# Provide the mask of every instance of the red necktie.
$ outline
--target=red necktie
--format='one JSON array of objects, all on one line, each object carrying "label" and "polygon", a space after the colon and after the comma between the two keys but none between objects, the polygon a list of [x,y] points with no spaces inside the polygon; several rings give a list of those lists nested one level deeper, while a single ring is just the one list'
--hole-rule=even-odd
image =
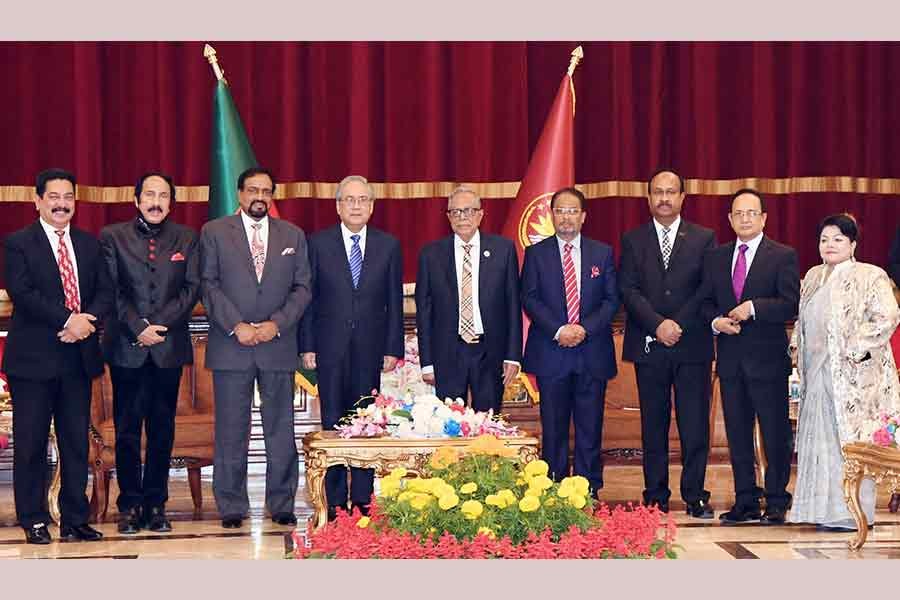
[{"label": "red necktie", "polygon": [[564,247],[564,256],[563,263],[568,321],[570,323],[579,323],[580,302],[574,263],[571,254],[573,247],[571,243],[566,243]]},{"label": "red necktie", "polygon": [[65,307],[70,310],[76,313],[80,312],[80,304],[77,285],[74,271],[64,237],[65,235],[65,230],[54,230],[59,237],[59,242],[57,256],[60,275],[65,297]]}]

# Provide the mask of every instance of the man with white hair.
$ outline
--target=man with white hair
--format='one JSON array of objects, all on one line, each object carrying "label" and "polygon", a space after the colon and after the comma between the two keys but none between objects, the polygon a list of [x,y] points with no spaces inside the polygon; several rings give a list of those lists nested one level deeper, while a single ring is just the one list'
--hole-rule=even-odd
[{"label": "man with white hair", "polygon": [[[330,429],[365,396],[380,387],[380,373],[392,370],[404,353],[402,295],[402,268],[401,247],[398,239],[367,224],[373,212],[375,199],[374,189],[363,176],[351,175],[340,181],[336,195],[336,210],[340,220],[339,224],[314,234],[309,241],[309,257],[312,275],[312,301],[303,318],[299,334],[299,344],[304,368],[316,369],[323,429]],[[346,466],[333,466],[327,470],[325,481],[329,520],[334,520],[338,509],[347,509],[348,490]],[[351,468],[350,502],[367,515],[373,488],[373,469]]]},{"label": "man with white hair", "polygon": [[470,188],[458,187],[449,195],[447,215],[454,234],[429,244],[420,252],[416,285],[416,319],[423,380],[435,386],[438,397],[467,398],[470,389],[473,409],[500,412],[504,387],[518,375],[522,352],[522,328],[518,260],[514,245],[508,238],[479,232],[483,211],[479,196]]}]

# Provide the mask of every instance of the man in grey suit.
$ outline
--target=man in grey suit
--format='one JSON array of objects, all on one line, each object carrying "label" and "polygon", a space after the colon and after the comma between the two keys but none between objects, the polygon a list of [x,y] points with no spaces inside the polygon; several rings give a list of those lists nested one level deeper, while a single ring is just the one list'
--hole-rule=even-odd
[{"label": "man in grey suit", "polygon": [[224,528],[239,528],[249,508],[247,485],[247,452],[250,434],[250,414],[255,380],[262,400],[261,411],[267,461],[265,503],[273,521],[281,525],[296,525],[294,507],[298,476],[298,458],[294,435],[293,394],[294,373],[298,365],[297,325],[310,299],[310,269],[304,232],[289,222],[267,216],[275,189],[274,178],[267,169],[251,167],[238,177],[239,214],[219,218],[204,225],[201,232],[202,265],[201,270],[202,294],[210,325],[205,367],[212,370],[216,407],[213,490]]}]

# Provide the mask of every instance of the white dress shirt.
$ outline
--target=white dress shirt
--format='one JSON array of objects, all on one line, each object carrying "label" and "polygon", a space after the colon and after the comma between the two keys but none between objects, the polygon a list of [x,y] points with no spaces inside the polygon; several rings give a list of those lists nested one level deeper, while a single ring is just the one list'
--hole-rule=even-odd
[{"label": "white dress shirt", "polygon": [[40,223],[46,234],[52,249],[54,258],[58,265],[59,259],[58,253],[61,240],[66,246],[71,264],[73,269],[76,288],[79,300],[79,305],[81,304],[79,279],[77,261],[70,235],[70,226],[68,223],[63,230],[66,234],[61,237],[56,233],[57,229],[40,218],[39,219]]},{"label": "white dress shirt", "polygon": [[[746,244],[748,248],[745,253],[746,267],[746,275],[748,275],[754,258],[760,244],[764,235],[761,231],[757,236],[747,241],[741,241],[739,238],[735,240],[735,244],[731,264],[731,268],[732,280],[735,267],[740,250],[741,244]],[[755,319],[755,309],[752,301],[750,301],[750,307],[751,317]],[[711,324],[712,330],[715,335],[721,333]],[[740,298],[737,298],[738,302],[740,302]]]},{"label": "white dress shirt", "polygon": [[252,242],[254,235],[254,230],[252,225],[256,223],[260,223],[263,225],[259,230],[260,239],[266,252],[266,256],[268,257],[267,241],[268,241],[268,216],[264,216],[261,220],[257,221],[246,214],[242,209],[240,213],[242,221],[247,237],[251,255],[253,254]]},{"label": "white dress shirt", "polygon": [[347,228],[343,222],[341,222],[340,227],[349,264],[351,256],[351,251],[353,244],[352,235],[359,235],[359,245],[362,257],[364,260],[365,254],[366,236],[367,226],[364,225],[360,231],[355,234]]},{"label": "white dress shirt", "polygon": [[[558,236],[556,236],[559,250],[561,263],[563,266],[563,276],[565,282],[565,274],[564,270],[565,260],[565,246],[567,243],[572,245],[571,256],[575,270],[577,290],[580,300],[581,294],[581,267],[580,246],[581,238],[580,233],[570,242],[567,242]],[[557,331],[553,339],[558,340],[560,332],[565,325],[562,325]]]}]

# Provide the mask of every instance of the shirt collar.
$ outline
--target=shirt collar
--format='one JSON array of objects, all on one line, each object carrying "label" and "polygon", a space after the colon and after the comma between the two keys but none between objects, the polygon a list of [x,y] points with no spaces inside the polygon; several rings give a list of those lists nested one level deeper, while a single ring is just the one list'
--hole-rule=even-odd
[{"label": "shirt collar", "polygon": [[342,221],[340,225],[342,236],[346,243],[352,243],[351,235],[360,235],[360,243],[364,243],[366,239],[367,225],[363,226],[360,231],[355,234],[350,230],[346,226]]},{"label": "shirt collar", "polygon": [[467,243],[472,245],[473,247],[478,248],[480,244],[480,230],[476,230],[475,234],[472,237],[469,242],[466,242],[460,237],[456,234],[454,234],[454,245],[461,248]]},{"label": "shirt collar", "polygon": [[[680,227],[681,219],[679,214],[670,226],[669,225],[670,234],[675,235]],[[658,237],[661,237],[663,233],[663,229],[665,226],[661,224],[654,218],[652,220]]]},{"label": "shirt collar", "polygon": [[576,250],[580,250],[581,236],[579,232],[574,239],[573,237],[572,242],[567,242],[558,236],[556,236],[557,241],[559,247],[561,251],[564,251],[565,244],[570,243]]},{"label": "shirt collar", "polygon": [[[43,218],[39,217],[39,221],[42,227],[48,236],[48,237],[53,236],[55,239],[57,229],[43,220]],[[70,227],[71,223],[68,223],[63,230],[67,236],[70,232]]]},{"label": "shirt collar", "polygon": [[756,252],[764,236],[764,232],[760,232],[757,236],[745,242],[740,240],[739,238],[735,240],[735,251],[737,251],[741,244],[746,244],[748,247],[748,252],[754,255]]},{"label": "shirt collar", "polygon": [[248,215],[241,208],[240,212],[241,218],[244,225],[245,229],[251,229],[251,225],[258,223],[262,223],[261,232],[267,230],[268,226],[268,214],[258,221],[257,221]]}]

